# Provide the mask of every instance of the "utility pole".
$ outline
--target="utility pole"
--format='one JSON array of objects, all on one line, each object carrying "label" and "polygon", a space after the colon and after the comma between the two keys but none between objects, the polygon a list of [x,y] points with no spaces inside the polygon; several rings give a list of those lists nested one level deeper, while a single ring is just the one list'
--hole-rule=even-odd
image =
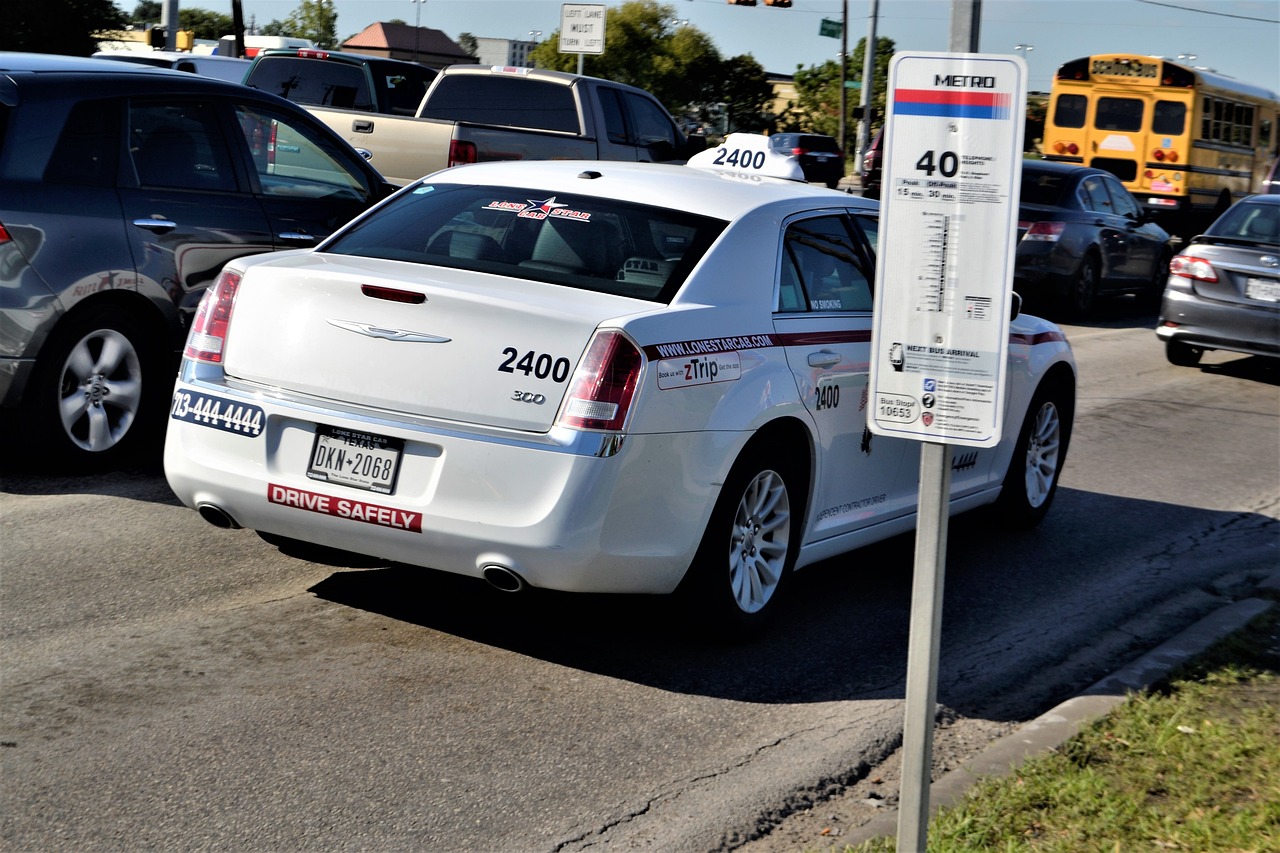
[{"label": "utility pole", "polygon": [[848,36],[848,0],[842,0],[840,87],[839,110],[839,145],[842,152],[847,150],[847,76],[848,54],[847,48]]},{"label": "utility pole", "polygon": [[863,116],[859,123],[855,163],[855,168],[860,169],[870,141],[871,112],[873,100],[874,77],[877,55],[877,28],[879,0],[871,0],[867,34],[864,52],[864,62],[860,100]]}]

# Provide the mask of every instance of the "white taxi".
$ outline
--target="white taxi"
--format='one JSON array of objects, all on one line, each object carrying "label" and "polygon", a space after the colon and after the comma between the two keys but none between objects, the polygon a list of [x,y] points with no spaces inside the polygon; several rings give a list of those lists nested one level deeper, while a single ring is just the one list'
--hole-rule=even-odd
[{"label": "white taxi", "polygon": [[[748,629],[769,617],[792,570],[913,528],[917,506],[918,442],[873,435],[866,425],[878,204],[844,193],[767,176],[777,165],[767,147],[734,135],[687,166],[567,161],[486,163],[450,169],[419,180],[313,249],[230,262],[199,306],[173,396],[165,452],[166,477],[181,501],[218,526],[253,528],[270,541],[297,540],[484,579],[497,588],[629,593],[689,591],[718,625]],[[1033,524],[1049,509],[1067,451],[1075,402],[1076,368],[1063,332],[1044,320],[1022,315],[1011,326],[1004,441],[990,449],[958,449],[952,459],[952,511],[993,503],[1014,524]]]}]

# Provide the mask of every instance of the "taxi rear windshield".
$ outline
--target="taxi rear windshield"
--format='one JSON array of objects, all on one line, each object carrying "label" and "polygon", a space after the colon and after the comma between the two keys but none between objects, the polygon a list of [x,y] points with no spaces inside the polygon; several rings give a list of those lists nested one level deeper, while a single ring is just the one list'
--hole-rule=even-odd
[{"label": "taxi rear windshield", "polygon": [[669,209],[528,188],[431,183],[415,187],[320,248],[325,253],[395,260],[509,276],[658,302],[668,302],[726,225],[724,221]]}]

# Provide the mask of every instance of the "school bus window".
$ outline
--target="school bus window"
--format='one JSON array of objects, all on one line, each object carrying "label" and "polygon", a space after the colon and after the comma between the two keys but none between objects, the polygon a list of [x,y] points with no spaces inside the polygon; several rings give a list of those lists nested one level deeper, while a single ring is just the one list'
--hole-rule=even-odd
[{"label": "school bus window", "polygon": [[1166,101],[1157,101],[1155,105],[1152,124],[1152,132],[1159,134],[1173,136],[1181,136],[1185,130],[1186,110],[1186,105],[1181,103]]},{"label": "school bus window", "polygon": [[1098,129],[1131,132],[1136,132],[1142,129],[1143,102],[1136,99],[1104,97],[1098,99],[1097,112],[1095,119],[1095,125]]},{"label": "school bus window", "polygon": [[1083,128],[1085,124],[1087,99],[1084,95],[1064,95],[1059,96],[1055,109],[1054,121],[1057,126],[1065,128]]}]

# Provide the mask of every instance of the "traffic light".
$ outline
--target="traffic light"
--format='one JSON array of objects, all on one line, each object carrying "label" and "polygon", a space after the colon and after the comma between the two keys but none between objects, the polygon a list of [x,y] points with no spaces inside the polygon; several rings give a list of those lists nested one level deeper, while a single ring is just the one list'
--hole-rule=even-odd
[{"label": "traffic light", "polygon": [[178,30],[176,37],[175,49],[179,51],[184,51],[191,52],[194,42],[194,35],[193,31],[185,30]]},{"label": "traffic light", "polygon": [[757,6],[757,0],[727,0],[729,5]]},{"label": "traffic light", "polygon": [[148,37],[149,45],[155,49],[164,49],[166,46],[166,36],[167,32],[165,27],[157,26],[153,26],[148,32]]},{"label": "traffic light", "polygon": [[765,5],[775,7],[784,8],[788,8],[792,6],[791,0],[764,0]]}]

